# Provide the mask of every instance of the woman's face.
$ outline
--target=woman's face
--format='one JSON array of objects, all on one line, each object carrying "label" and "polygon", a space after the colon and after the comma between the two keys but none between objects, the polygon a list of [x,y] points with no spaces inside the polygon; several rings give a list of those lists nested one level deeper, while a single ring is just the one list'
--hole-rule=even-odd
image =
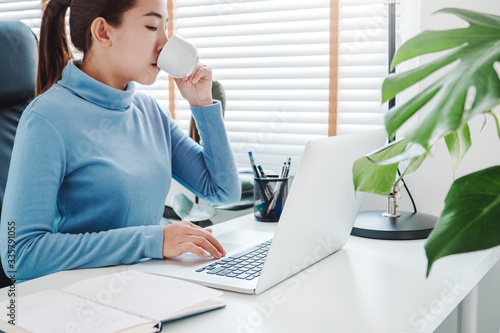
[{"label": "woman's face", "polygon": [[148,85],[154,83],[160,70],[156,65],[159,54],[161,50],[167,41],[167,26],[168,16],[165,0],[137,0],[137,6],[124,13],[122,24],[117,28],[113,30],[113,34],[111,51],[112,55],[111,67],[109,69],[114,71],[113,75],[119,84],[125,87],[128,82],[133,81]]}]

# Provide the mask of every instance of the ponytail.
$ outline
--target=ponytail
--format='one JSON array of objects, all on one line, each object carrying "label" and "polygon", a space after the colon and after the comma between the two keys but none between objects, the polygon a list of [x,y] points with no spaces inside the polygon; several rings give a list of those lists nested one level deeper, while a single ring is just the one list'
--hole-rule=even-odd
[{"label": "ponytail", "polygon": [[117,27],[122,23],[123,15],[126,11],[136,6],[136,0],[42,0],[43,13],[40,34],[38,69],[36,87],[36,94],[37,96],[45,92],[61,78],[64,68],[69,60],[73,58],[69,44],[65,26],[65,16],[68,8],[71,8],[69,23],[72,43],[79,52],[83,53],[84,60],[92,45],[92,35],[90,29],[93,21],[98,17],[102,17],[111,25]]},{"label": "ponytail", "polygon": [[36,84],[36,95],[38,96],[46,91],[61,78],[63,70],[66,64],[73,56],[70,49],[65,26],[65,16],[70,4],[71,0],[43,0],[43,7],[44,7],[41,25],[38,58],[38,68]]}]

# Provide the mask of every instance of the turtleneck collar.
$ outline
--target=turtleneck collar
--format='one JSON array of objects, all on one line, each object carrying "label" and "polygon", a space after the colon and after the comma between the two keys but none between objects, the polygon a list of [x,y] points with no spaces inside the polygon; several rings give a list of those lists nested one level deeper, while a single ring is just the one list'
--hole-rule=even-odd
[{"label": "turtleneck collar", "polygon": [[56,83],[70,90],[76,95],[91,103],[107,109],[119,111],[124,111],[128,109],[132,102],[135,86],[133,82],[129,82],[125,90],[118,90],[102,83],[89,76],[80,69],[76,60],[70,60],[67,64],[63,71],[62,78]]}]

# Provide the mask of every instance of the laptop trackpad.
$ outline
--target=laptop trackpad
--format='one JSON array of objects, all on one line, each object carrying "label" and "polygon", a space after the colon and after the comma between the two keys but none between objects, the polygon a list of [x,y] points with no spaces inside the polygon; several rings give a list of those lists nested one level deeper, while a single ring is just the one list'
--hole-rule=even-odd
[{"label": "laptop trackpad", "polygon": [[241,230],[235,230],[218,235],[215,236],[223,246],[228,256],[244,250],[244,249],[261,243],[269,240],[273,238],[274,233],[251,230],[247,229]]},{"label": "laptop trackpad", "polygon": [[221,244],[226,252],[226,253],[230,253],[237,249],[241,247],[241,245],[229,243],[223,242]]}]

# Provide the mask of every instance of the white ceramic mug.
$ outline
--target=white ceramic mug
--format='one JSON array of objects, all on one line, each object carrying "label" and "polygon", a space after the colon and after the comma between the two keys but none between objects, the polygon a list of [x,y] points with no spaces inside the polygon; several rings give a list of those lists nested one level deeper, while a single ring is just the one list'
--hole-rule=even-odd
[{"label": "white ceramic mug", "polygon": [[157,63],[158,67],[166,72],[175,78],[183,78],[189,76],[194,71],[199,59],[198,52],[195,46],[183,38],[177,35],[172,35],[167,42],[160,53]]}]

